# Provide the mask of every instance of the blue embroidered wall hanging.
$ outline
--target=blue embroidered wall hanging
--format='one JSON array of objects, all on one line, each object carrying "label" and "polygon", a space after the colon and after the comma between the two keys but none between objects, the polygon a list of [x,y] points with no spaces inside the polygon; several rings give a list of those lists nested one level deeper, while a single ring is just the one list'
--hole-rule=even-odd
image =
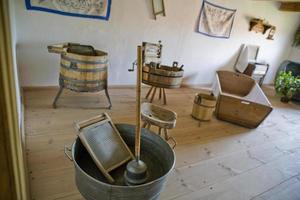
[{"label": "blue embroidered wall hanging", "polygon": [[233,24],[236,11],[235,9],[231,9],[219,6],[211,3],[205,0],[203,0],[202,8],[201,8],[199,20],[198,29],[197,31],[202,34],[213,37],[224,38],[229,38],[230,36]]},{"label": "blue embroidered wall hanging", "polygon": [[111,0],[25,0],[27,10],[35,10],[49,12],[63,15],[80,17],[100,19],[104,20],[108,20],[110,15],[111,4]]}]

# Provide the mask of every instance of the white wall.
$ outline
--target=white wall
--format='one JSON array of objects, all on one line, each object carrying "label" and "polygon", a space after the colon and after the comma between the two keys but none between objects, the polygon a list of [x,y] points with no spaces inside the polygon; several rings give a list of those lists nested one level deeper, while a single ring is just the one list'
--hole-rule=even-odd
[{"label": "white wall", "polygon": [[[58,84],[59,58],[56,54],[49,54],[46,47],[50,44],[69,41],[78,42],[85,44],[90,44],[109,53],[111,66],[109,73],[109,85],[129,85],[135,83],[135,73],[129,73],[127,70],[136,57],[136,46],[143,41],[155,42],[159,40],[163,41],[163,63],[170,64],[175,60],[185,65],[185,84],[194,85],[211,83],[217,69],[225,67],[230,68],[235,61],[239,48],[242,43],[260,44],[261,48],[259,58],[270,62],[271,68],[266,79],[267,83],[271,83],[276,70],[280,62],[287,58],[290,51],[293,35],[299,23],[300,14],[289,12],[279,12],[277,3],[265,1],[239,0],[210,0],[227,7],[238,9],[230,39],[220,39],[208,37],[195,32],[196,25],[202,0],[165,0],[167,17],[162,17],[154,21],[151,12],[151,0],[113,0],[110,21],[105,21],[65,16],[35,11],[27,11],[24,4],[24,0],[15,0],[16,11],[18,42],[18,62],[20,70],[21,81],[23,86],[45,86]],[[259,17],[267,19],[270,23],[275,25],[277,29],[274,41],[266,40],[266,36],[248,31],[250,17]]]},{"label": "white wall", "polygon": [[295,61],[296,62],[300,62],[300,47],[296,47],[292,48],[292,49],[289,56],[289,60]]}]

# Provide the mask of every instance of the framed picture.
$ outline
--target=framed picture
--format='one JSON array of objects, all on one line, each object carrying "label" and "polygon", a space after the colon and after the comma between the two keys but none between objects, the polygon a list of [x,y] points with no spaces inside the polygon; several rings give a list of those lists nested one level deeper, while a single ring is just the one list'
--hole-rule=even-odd
[{"label": "framed picture", "polygon": [[153,9],[153,13],[156,20],[157,16],[157,15],[161,15],[166,16],[165,11],[164,0],[152,0]]},{"label": "framed picture", "polygon": [[70,16],[90,18],[106,20],[108,20],[110,15],[111,4],[111,0],[25,0],[26,8],[29,10],[34,10],[48,12],[53,13]]}]

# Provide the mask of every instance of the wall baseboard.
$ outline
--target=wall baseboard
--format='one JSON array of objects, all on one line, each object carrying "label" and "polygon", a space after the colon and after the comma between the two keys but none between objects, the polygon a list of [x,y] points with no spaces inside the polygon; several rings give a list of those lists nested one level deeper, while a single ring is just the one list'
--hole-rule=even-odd
[{"label": "wall baseboard", "polygon": [[[45,89],[54,90],[58,90],[59,88],[59,86],[23,86],[22,89],[24,91],[32,91]],[[212,85],[213,84],[208,84],[194,85],[190,85],[182,84],[181,88],[201,89],[203,89],[210,90]],[[109,88],[107,89],[131,89],[135,88],[135,85],[112,85],[107,87]],[[274,87],[274,84],[264,84],[263,87]],[[142,85],[142,88],[148,88],[151,86],[146,85]]]},{"label": "wall baseboard", "polygon": [[25,159],[24,160],[24,164],[25,170],[27,173],[25,178],[26,184],[26,188],[28,192],[28,198],[31,199],[29,176],[28,163],[26,156],[26,145],[27,147],[26,140],[25,122],[25,113],[24,96],[24,89],[22,88],[20,89],[21,103],[21,114],[20,128],[21,138],[23,150],[23,155]]},{"label": "wall baseboard", "polygon": [[[32,91],[44,89],[54,90],[58,90],[59,88],[59,86],[24,86],[22,87],[23,91]],[[135,88],[135,85],[112,85],[107,87],[109,88],[107,89],[131,89]],[[210,88],[211,85],[210,84],[200,85],[184,85],[184,84],[180,87],[185,88],[196,88],[194,89],[201,88]],[[142,88],[148,88],[151,86],[146,85],[142,85]]]},{"label": "wall baseboard", "polygon": [[[54,90],[58,90],[59,88],[59,86],[24,86],[21,88],[25,91],[32,91],[44,89]],[[135,85],[115,85],[111,86],[108,86],[108,89],[128,89],[135,88]],[[149,87],[147,86],[142,86],[145,87]]]}]

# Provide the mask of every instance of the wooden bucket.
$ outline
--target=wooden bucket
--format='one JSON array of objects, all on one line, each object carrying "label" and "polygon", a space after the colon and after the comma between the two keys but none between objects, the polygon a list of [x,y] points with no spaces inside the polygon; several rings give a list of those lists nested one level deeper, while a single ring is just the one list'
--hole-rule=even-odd
[{"label": "wooden bucket", "polygon": [[179,67],[171,67],[162,65],[158,68],[154,67],[149,66],[151,65],[146,65],[144,66],[143,67],[143,71],[142,82],[149,85],[162,88],[179,88],[181,85],[182,80],[184,71],[183,70],[178,68]]},{"label": "wooden bucket", "polygon": [[79,92],[93,92],[100,91],[107,88],[107,78],[108,58],[108,54],[99,50],[95,50],[95,55],[83,55],[72,53],[66,52],[61,54],[60,71],[60,75],[59,80],[60,86]]},{"label": "wooden bucket", "polygon": [[198,120],[207,121],[211,120],[212,115],[215,109],[216,103],[216,98],[212,95],[204,94],[200,94],[200,93],[195,95],[194,103],[193,105],[192,116]]}]

